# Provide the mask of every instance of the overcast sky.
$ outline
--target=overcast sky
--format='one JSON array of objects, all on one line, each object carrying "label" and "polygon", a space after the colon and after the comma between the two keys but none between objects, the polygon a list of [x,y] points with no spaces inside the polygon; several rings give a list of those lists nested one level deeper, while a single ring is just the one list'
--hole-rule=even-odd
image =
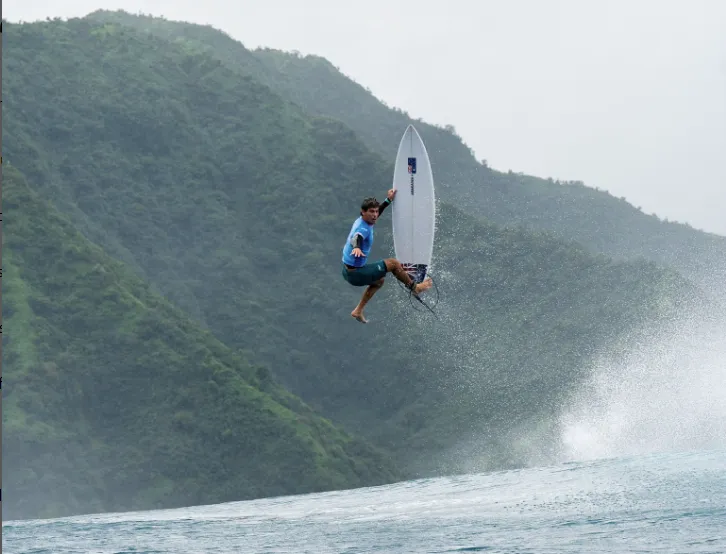
[{"label": "overcast sky", "polygon": [[263,46],[322,55],[385,102],[432,123],[454,125],[466,143],[495,169],[519,171],[544,177],[583,181],[589,186],[603,188],[660,217],[687,222],[697,228],[726,235],[726,0],[496,0],[397,1],[393,0],[258,0],[254,1],[126,0],[5,0],[2,17],[12,21],[86,15],[97,8],[122,9],[212,25],[229,33],[249,48]]}]

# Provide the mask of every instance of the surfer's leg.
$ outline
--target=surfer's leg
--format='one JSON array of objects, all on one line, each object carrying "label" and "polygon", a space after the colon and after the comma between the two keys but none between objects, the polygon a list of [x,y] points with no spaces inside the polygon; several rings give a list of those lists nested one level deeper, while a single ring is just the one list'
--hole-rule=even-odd
[{"label": "surfer's leg", "polygon": [[[394,258],[389,258],[384,260],[388,271],[390,272],[401,282],[408,288],[411,289],[414,282],[412,278],[405,270],[400,262]],[[432,286],[432,280],[428,278],[421,283],[416,284],[412,291],[417,294],[426,290]]]},{"label": "surfer's leg", "polygon": [[379,289],[384,285],[384,278],[382,278],[377,281],[369,285],[365,290],[359,303],[350,315],[362,323],[367,323],[367,318],[366,320],[363,314],[363,310],[365,306]]}]

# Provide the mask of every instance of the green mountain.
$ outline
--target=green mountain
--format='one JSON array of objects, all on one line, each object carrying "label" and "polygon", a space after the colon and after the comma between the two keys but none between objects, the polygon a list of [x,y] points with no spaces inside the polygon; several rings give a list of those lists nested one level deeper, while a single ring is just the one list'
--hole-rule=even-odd
[{"label": "green mountain", "polygon": [[157,294],[124,266],[83,237],[26,183],[18,171],[4,163],[3,190],[6,230],[4,248],[3,311],[4,327],[3,448],[4,518],[51,517],[81,512],[169,507],[382,483],[400,476],[389,460],[377,450],[340,430],[279,386],[265,367],[251,364]]},{"label": "green mountain", "polygon": [[268,49],[248,50],[239,42],[211,27],[118,12],[98,11],[89,16],[92,20],[119,22],[169,38],[178,38],[202,48],[215,58],[266,85],[279,94],[303,107],[310,114],[328,116],[343,122],[357,133],[369,148],[389,159],[397,147],[403,129],[410,123],[415,124],[432,155],[432,165],[437,181],[437,193],[443,201],[452,203],[471,215],[482,216],[502,225],[520,225],[530,229],[548,231],[565,240],[576,240],[592,251],[625,260],[639,257],[672,267],[699,284],[718,287],[726,280],[726,237],[695,230],[688,225],[659,219],[604,191],[587,187],[581,182],[563,182],[515,173],[495,171],[476,159],[471,150],[450,126],[442,128],[413,119],[401,110],[390,108],[376,98],[365,88],[347,77],[325,59],[317,56],[305,56]]},{"label": "green mountain", "polygon": [[[312,115],[241,67],[224,62],[218,44],[146,33],[129,26],[86,18],[28,24],[5,24],[4,81],[4,157],[25,174],[34,192],[54,205],[85,238],[122,263],[155,294],[200,326],[193,334],[206,337],[230,356],[269,369],[278,395],[296,405],[283,386],[317,412],[393,456],[405,477],[471,468],[473,461],[452,459],[450,453],[474,436],[487,437],[480,469],[522,463],[509,441],[511,430],[537,426],[556,413],[562,401],[588,372],[593,353],[618,347],[641,328],[674,317],[695,291],[676,273],[647,261],[616,261],[549,233],[509,228],[478,218],[449,202],[439,202],[434,271],[441,294],[437,321],[415,311],[392,277],[367,310],[373,324],[359,325],[348,316],[360,295],[340,278],[340,251],[363,195],[385,193],[393,168],[353,130],[337,119]],[[75,315],[72,297],[61,294],[53,313],[91,332],[127,311],[124,297],[90,298],[87,305],[108,307]],[[199,441],[214,440],[231,424],[205,416],[229,408],[210,395],[196,398],[199,413],[180,416],[185,423],[199,425]],[[62,412],[60,405],[26,407],[27,419],[8,401],[3,420],[17,419],[19,432],[29,419],[84,424],[90,416]],[[368,481],[399,475],[382,463],[377,474],[372,468],[375,452],[361,444],[358,455],[344,449],[342,457],[364,465]],[[124,347],[112,333],[81,342],[99,360],[113,360]],[[148,354],[143,371],[134,373],[134,384],[148,393],[166,361]],[[204,482],[223,483],[235,469],[228,458],[197,473]],[[128,461],[154,471],[160,462],[151,438]],[[391,254],[390,216],[384,213],[372,256]],[[184,350],[181,339],[168,345],[168,358],[194,365],[197,350]],[[91,363],[77,357],[61,366],[52,350],[46,360],[59,366],[59,379]],[[165,428],[173,426],[180,408],[160,409],[147,420]],[[11,253],[33,244],[27,232],[8,226]],[[208,499],[238,498],[251,489],[210,487]],[[256,458],[272,474],[293,471],[284,458]],[[73,276],[75,288],[98,287],[95,274],[87,271]],[[19,272],[47,260],[34,260],[47,252],[36,250],[16,263]],[[155,407],[156,398],[145,395],[131,408],[140,414]],[[23,306],[23,288],[8,286],[7,299]],[[42,398],[44,382],[28,382],[28,392]],[[278,489],[293,493],[301,479],[292,477]],[[148,492],[155,503],[163,485],[150,482]],[[260,448],[278,448],[274,433]],[[118,418],[137,417],[115,404]],[[260,417],[252,408],[236,422]],[[45,457],[37,466],[53,469],[55,461]],[[158,324],[152,328],[164,336],[175,335]],[[42,335],[38,348],[57,343]],[[352,483],[353,476],[340,474],[339,483]],[[245,439],[234,438],[234,448],[244,448]],[[146,329],[139,342],[154,340]],[[185,503],[200,500],[189,491]]]}]

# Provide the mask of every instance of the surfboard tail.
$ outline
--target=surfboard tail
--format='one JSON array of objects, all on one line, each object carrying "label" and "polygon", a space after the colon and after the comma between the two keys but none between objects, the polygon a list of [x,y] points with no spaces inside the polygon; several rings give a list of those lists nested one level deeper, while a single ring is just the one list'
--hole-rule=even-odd
[{"label": "surfboard tail", "polygon": [[402,265],[404,269],[411,277],[415,283],[420,283],[424,281],[427,275],[428,268],[428,264],[423,264],[403,263]]}]

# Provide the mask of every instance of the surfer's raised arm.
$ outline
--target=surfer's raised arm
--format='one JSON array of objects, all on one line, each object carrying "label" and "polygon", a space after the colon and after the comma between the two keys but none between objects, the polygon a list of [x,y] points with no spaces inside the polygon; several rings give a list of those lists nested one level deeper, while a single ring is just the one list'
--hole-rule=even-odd
[{"label": "surfer's raised arm", "polygon": [[390,189],[387,194],[387,198],[379,205],[379,210],[378,215],[382,214],[386,207],[390,205],[394,199],[396,194],[396,190],[394,189]]}]

